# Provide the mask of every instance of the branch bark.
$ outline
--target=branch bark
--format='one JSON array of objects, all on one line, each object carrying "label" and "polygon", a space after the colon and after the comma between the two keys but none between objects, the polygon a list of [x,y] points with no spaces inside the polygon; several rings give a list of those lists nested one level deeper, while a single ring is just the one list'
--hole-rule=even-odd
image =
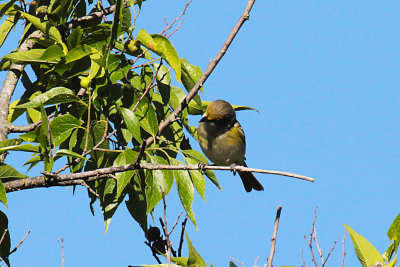
[{"label": "branch bark", "polygon": [[111,174],[137,169],[160,170],[223,170],[247,172],[254,172],[278,175],[290,177],[304,180],[314,182],[314,179],[301,175],[284,172],[270,170],[256,169],[240,166],[236,166],[233,168],[230,166],[203,166],[198,164],[192,165],[170,165],[146,163],[134,164],[125,165],[99,169],[85,172],[61,175],[50,173],[42,173],[45,175],[23,179],[15,180],[3,183],[6,192],[20,191],[21,190],[42,187],[64,186],[77,185],[82,185],[83,182],[88,182],[100,179],[109,178]]}]

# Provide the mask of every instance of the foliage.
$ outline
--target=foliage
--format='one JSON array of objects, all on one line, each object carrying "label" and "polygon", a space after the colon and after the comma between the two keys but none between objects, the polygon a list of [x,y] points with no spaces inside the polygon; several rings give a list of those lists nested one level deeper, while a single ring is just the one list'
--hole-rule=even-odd
[{"label": "foliage", "polygon": [[363,267],[378,266],[389,266],[391,267],[396,266],[397,260],[397,252],[400,239],[400,213],[395,219],[388,231],[387,235],[391,243],[386,251],[381,255],[375,247],[362,236],[357,233],[351,228],[345,225],[346,228],[350,235],[352,239],[355,251]]}]

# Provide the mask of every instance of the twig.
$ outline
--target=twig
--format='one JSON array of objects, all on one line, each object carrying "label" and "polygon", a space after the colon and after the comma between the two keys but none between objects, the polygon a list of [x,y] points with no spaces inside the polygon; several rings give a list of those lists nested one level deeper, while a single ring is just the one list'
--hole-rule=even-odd
[{"label": "twig", "polygon": [[337,239],[334,243],[331,249],[322,265],[322,267],[324,267],[329,257],[334,249],[335,246],[339,239]]},{"label": "twig", "polygon": [[[40,124],[41,126],[42,121],[40,119],[38,122],[27,125],[21,126],[17,126],[10,123],[9,122],[8,126],[10,133],[18,133],[29,132],[35,130]],[[55,113],[53,113],[47,117],[50,119],[55,116]]]},{"label": "twig", "polygon": [[162,195],[164,207],[164,223],[162,223],[162,227],[164,231],[165,239],[167,242],[167,256],[168,266],[171,267],[171,249],[172,245],[170,240],[169,238],[169,234],[167,226],[166,209],[167,208],[165,198],[165,194],[166,193],[162,192]]},{"label": "twig", "polygon": [[312,237],[311,237],[309,242],[306,235],[303,237],[306,239],[307,243],[309,246],[311,253],[312,257],[312,261],[313,261],[316,267],[318,267],[318,265],[316,261],[314,253],[312,247]]},{"label": "twig", "polygon": [[271,248],[269,257],[267,259],[268,263],[268,267],[272,267],[273,265],[273,259],[275,251],[276,241],[278,228],[282,206],[280,205],[278,205],[276,214],[276,218],[275,220],[273,233],[271,241]]},{"label": "twig", "polygon": [[171,234],[175,228],[178,223],[180,218],[182,214],[182,211],[181,211],[177,218],[176,222],[175,223],[168,234],[168,235],[172,235]]},{"label": "twig", "polygon": [[83,180],[82,179],[81,185],[85,187],[94,195],[99,199],[100,197],[87,183]]},{"label": "twig", "polygon": [[182,245],[183,245],[185,229],[186,223],[188,219],[188,215],[186,214],[184,221],[182,222],[182,226],[180,240],[178,251],[178,257],[181,257]]},{"label": "twig", "polygon": [[162,263],[160,259],[158,257],[155,251],[151,246],[149,242],[145,241],[144,243],[151,249],[153,256],[157,261],[159,265],[160,264]]},{"label": "twig", "polygon": [[8,229],[7,227],[4,231],[0,240],[0,245],[1,245],[4,239],[6,234],[7,234],[8,230]]},{"label": "twig", "polygon": [[28,231],[22,239],[15,248],[11,251],[9,255],[10,255],[15,252],[16,252],[19,247],[24,241],[30,233],[30,230],[28,230]]},{"label": "twig", "polygon": [[[175,22],[185,14],[186,10],[192,1],[193,0],[190,0],[185,6],[185,7],[180,15],[172,21],[172,22],[168,27],[168,24],[165,17],[164,16],[164,21],[166,25],[166,27],[160,34],[161,36],[164,32],[166,37],[166,32],[173,26]],[[176,30],[169,36],[168,35],[168,39],[175,31],[176,33]],[[181,24],[179,24],[178,29],[180,25]]]},{"label": "twig", "polygon": [[345,229],[343,238],[342,242],[343,246],[343,251],[342,256],[343,254],[342,258],[341,267],[345,266],[344,265],[344,262],[346,254],[345,249],[345,242],[346,232],[347,230]]},{"label": "twig", "polygon": [[256,265],[259,258],[259,256],[257,256],[254,263],[253,267],[257,267],[257,265]]},{"label": "twig", "polygon": [[61,240],[61,246],[62,258],[62,262],[61,260],[62,264],[62,267],[64,267],[64,259],[65,261],[64,252],[64,241],[63,237],[60,237],[59,240]]},{"label": "twig", "polygon": [[239,263],[242,267],[244,267],[244,263],[238,260],[237,259],[230,256],[228,257],[235,261]]},{"label": "twig", "polygon": [[316,228],[314,228],[314,232],[313,236],[312,236],[314,240],[317,247],[318,252],[320,256],[321,262],[322,263],[324,263],[325,262],[323,257],[322,250],[321,248],[320,250],[319,244],[317,239],[317,235]]},{"label": "twig", "polygon": [[301,249],[301,253],[302,259],[303,262],[302,267],[307,267],[306,262],[305,264],[303,249]]}]

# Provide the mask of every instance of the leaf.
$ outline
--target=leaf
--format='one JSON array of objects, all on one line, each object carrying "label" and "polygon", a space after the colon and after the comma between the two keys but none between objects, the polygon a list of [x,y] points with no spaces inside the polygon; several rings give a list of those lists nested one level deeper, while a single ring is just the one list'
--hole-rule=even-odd
[{"label": "leaf", "polygon": [[0,152],[2,152],[10,150],[18,151],[33,152],[39,152],[39,146],[30,144],[24,144],[22,145],[17,145],[0,148]]},{"label": "leaf", "polygon": [[79,154],[70,150],[66,149],[59,149],[56,153],[56,155],[54,156],[59,157],[66,156],[75,158],[79,158],[85,160],[87,160],[88,159]]},{"label": "leaf", "polygon": [[[167,196],[173,184],[173,180],[174,180],[172,171],[168,170],[151,170],[146,172],[146,190],[147,210],[147,214],[153,210],[153,209],[162,199],[163,193]],[[155,156],[150,157],[150,162],[154,164],[168,164],[168,162],[163,158]]]},{"label": "leaf", "polygon": [[14,107],[18,105],[20,100],[14,100],[9,106],[9,110],[8,121],[11,122],[15,121],[18,117],[24,113],[25,111],[21,109],[14,109]]},{"label": "leaf", "polygon": [[[204,175],[198,170],[190,170],[192,181],[196,188],[196,189],[201,197],[205,200],[205,182]],[[190,165],[193,164],[198,164],[198,161],[194,159],[189,157],[185,157],[185,160],[186,164]]]},{"label": "leaf", "polygon": [[187,261],[188,266],[207,267],[207,266],[204,260],[200,255],[195,249],[186,232],[185,233],[185,234],[188,244],[189,253],[189,257],[188,262]]},{"label": "leaf", "polygon": [[29,178],[29,177],[23,174],[19,173],[19,172],[9,165],[5,164],[0,164],[0,179],[6,178],[9,179],[20,179]]},{"label": "leaf", "polygon": [[40,59],[43,62],[59,62],[64,55],[62,46],[58,45],[53,45],[49,47],[48,47],[42,55]]},{"label": "leaf", "polygon": [[37,28],[45,34],[51,39],[60,44],[63,44],[61,35],[57,28],[53,26],[48,22],[46,22],[36,17],[26,13],[22,12],[20,13]]},{"label": "leaf", "polygon": [[158,121],[156,116],[155,111],[152,105],[150,104],[148,104],[142,111],[142,112],[144,115],[144,117],[140,120],[140,124],[143,129],[150,134],[154,136],[157,134],[158,130]]},{"label": "leaf", "polygon": [[85,44],[83,44],[77,46],[71,50],[69,52],[65,57],[66,64],[76,61],[84,57],[97,52],[98,51],[89,46]]},{"label": "leaf", "polygon": [[[195,220],[194,214],[192,209],[192,205],[194,196],[194,188],[188,171],[186,170],[174,170],[174,176],[176,181],[179,198],[180,198],[181,202],[193,224],[197,227]],[[174,165],[183,165],[183,162],[173,158],[171,158],[171,164]]]},{"label": "leaf", "polygon": [[11,18],[7,18],[0,27],[0,48],[4,43],[4,42],[8,36],[11,30],[14,26],[15,25]]},{"label": "leaf", "polygon": [[15,139],[8,139],[0,141],[0,148],[8,147],[10,146],[19,145],[22,141],[22,140],[18,138],[13,138]]},{"label": "leaf", "polygon": [[382,257],[375,247],[362,236],[355,232],[353,229],[346,225],[344,225],[349,233],[352,239],[354,247],[356,253],[358,258],[363,266],[363,267],[367,267],[379,263],[383,263],[384,261]]},{"label": "leaf", "polygon": [[[184,153],[186,157],[189,157],[197,161],[197,163],[206,163],[208,166],[209,164],[209,163],[205,156],[201,153],[199,151],[193,150],[183,150],[183,154]],[[209,179],[220,189],[222,189],[221,188],[215,175],[213,171],[211,170],[205,170],[205,172],[204,172]]]},{"label": "leaf", "polygon": [[154,51],[155,45],[156,45],[151,35],[150,35],[143,29],[141,29],[138,33],[137,38],[136,36],[136,41],[138,41],[150,50]]},{"label": "leaf", "polygon": [[394,240],[398,242],[400,239],[400,214],[397,215],[397,216],[390,227],[388,231],[387,235],[389,239],[390,240]]},{"label": "leaf", "polygon": [[43,54],[45,53],[46,49],[32,49],[27,51],[13,52],[1,58],[4,60],[8,60],[12,62],[13,63],[20,64],[41,63],[52,63],[54,64],[58,62],[54,60],[46,60],[42,59]]},{"label": "leaf", "polygon": [[[128,170],[130,171],[116,173],[117,181],[117,185],[116,198],[120,197],[122,192],[131,179],[134,175],[136,171],[134,170]],[[129,164],[134,163],[137,157],[138,153],[138,152],[131,150],[125,150],[124,152],[120,153],[114,161],[113,166],[121,166]]]},{"label": "leaf", "polygon": [[155,44],[154,50],[153,50],[148,47],[151,50],[165,59],[171,67],[171,68],[175,70],[176,78],[180,83],[181,81],[181,61],[179,57],[177,52],[169,40],[165,37],[161,35],[157,34],[152,34],[151,36]]},{"label": "leaf", "polygon": [[52,105],[62,103],[67,103],[72,102],[79,101],[79,98],[75,95],[73,91],[65,87],[55,87],[35,97],[35,98],[28,102],[21,105],[16,106],[16,108],[36,108],[41,106],[42,105]]},{"label": "leaf", "polygon": [[8,225],[8,219],[6,215],[1,210],[0,212],[0,238],[1,238],[6,230],[7,230],[6,235],[5,233],[3,241],[0,244],[0,257],[5,261],[8,266],[10,266],[10,264],[8,259],[9,253],[10,255],[11,242],[9,230]]},{"label": "leaf", "polygon": [[239,267],[232,261],[229,262],[229,267]]},{"label": "leaf", "polygon": [[121,114],[128,129],[136,140],[137,141],[141,144],[142,140],[140,129],[140,125],[135,113],[128,109],[121,106],[119,110]]},{"label": "leaf", "polygon": [[145,179],[143,171],[139,171],[137,175],[134,175],[128,187],[129,200],[125,202],[128,210],[131,215],[139,224],[144,232],[146,232],[148,228],[147,223],[147,205],[145,191],[145,185],[144,181]]},{"label": "leaf", "polygon": [[52,140],[55,147],[56,147],[62,144],[70,135],[73,129],[80,127],[82,123],[81,124],[80,120],[73,116],[69,114],[64,114],[66,115],[62,115],[55,118],[51,121],[51,130]]},{"label": "leaf", "polygon": [[7,198],[5,189],[3,184],[0,178],[0,200],[8,209],[7,202]]}]

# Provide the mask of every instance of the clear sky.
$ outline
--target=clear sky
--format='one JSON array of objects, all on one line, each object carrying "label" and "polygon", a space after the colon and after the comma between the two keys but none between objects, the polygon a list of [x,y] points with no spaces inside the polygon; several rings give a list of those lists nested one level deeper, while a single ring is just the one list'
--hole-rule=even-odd
[{"label": "clear sky", "polygon": [[[246,193],[239,178],[226,171],[216,173],[223,190],[218,190],[210,181],[206,182],[206,202],[196,195],[193,206],[199,229],[188,225],[188,233],[196,248],[209,265],[227,266],[231,256],[239,260],[252,267],[257,255],[259,265],[266,263],[277,205],[283,206],[278,234],[274,265],[302,265],[301,248],[307,265],[312,265],[310,254],[304,236],[310,233],[315,209],[318,205],[317,233],[320,245],[326,255],[335,240],[340,239],[328,262],[328,266],[340,266],[342,255],[343,224],[348,225],[365,237],[383,254],[389,244],[386,234],[391,223],[400,211],[400,203],[398,199],[400,164],[399,126],[400,82],[400,3],[396,1],[259,1],[254,4],[250,20],[246,22],[223,59],[204,86],[204,100],[224,99],[234,104],[252,106],[260,111],[242,111],[237,114],[247,136],[247,163],[251,167],[294,172],[316,178],[315,184],[285,177],[257,174],[266,191]],[[65,266],[124,266],[156,263],[145,245],[143,233],[122,204],[113,218],[108,233],[104,235],[104,226],[101,212],[96,204],[95,218],[90,213],[86,189],[79,187],[73,197],[71,188],[53,188],[9,193],[9,208],[6,212],[9,218],[13,245],[17,244],[30,228],[31,234],[11,259],[15,266],[61,266],[61,248],[57,239],[62,236],[65,241]],[[180,56],[205,70],[210,58],[214,57],[240,15],[247,1],[194,1],[189,7],[181,28],[171,39]],[[164,27],[164,15],[170,21],[180,14],[187,1],[153,1],[145,1],[136,28],[145,28],[148,33],[159,33]],[[182,209],[174,189],[167,199],[169,225],[173,223]],[[357,266],[358,262],[349,235],[347,235],[345,266]],[[2,56],[17,46],[15,38],[0,50]],[[8,156],[7,163],[16,166],[21,163],[17,157]],[[157,205],[155,214],[156,224],[162,207]],[[172,239],[176,246],[179,235],[176,231]],[[37,176],[40,170],[36,169],[28,175]],[[197,125],[198,117],[193,117],[192,122]]]}]

